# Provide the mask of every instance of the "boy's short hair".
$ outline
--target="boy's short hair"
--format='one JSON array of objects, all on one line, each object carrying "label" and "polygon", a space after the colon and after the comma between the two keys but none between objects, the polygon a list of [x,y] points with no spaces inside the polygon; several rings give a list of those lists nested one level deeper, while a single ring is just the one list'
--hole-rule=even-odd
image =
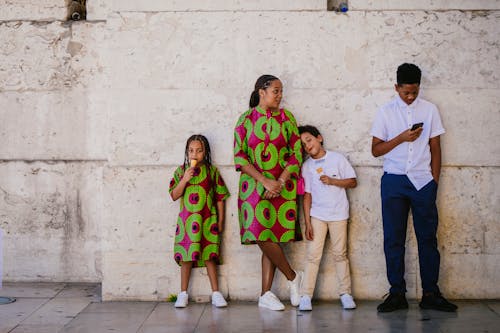
[{"label": "boy's short hair", "polygon": [[397,83],[398,85],[407,84],[420,84],[421,80],[421,71],[418,66],[408,63],[403,63],[398,67],[397,72]]},{"label": "boy's short hair", "polygon": [[[299,130],[299,134],[308,133],[312,135],[317,138],[317,136],[318,138],[321,134],[318,129],[314,126],[310,125],[306,125],[302,126],[299,126],[298,129]],[[321,145],[323,145],[323,142],[321,142]]]}]

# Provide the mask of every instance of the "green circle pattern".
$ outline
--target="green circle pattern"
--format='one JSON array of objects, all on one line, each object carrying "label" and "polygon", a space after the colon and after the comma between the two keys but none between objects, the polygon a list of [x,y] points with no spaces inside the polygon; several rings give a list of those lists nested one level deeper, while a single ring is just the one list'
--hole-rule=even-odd
[{"label": "green circle pattern", "polygon": [[[185,189],[184,197],[183,195],[184,204],[185,208],[191,213],[195,213],[200,211],[205,206],[207,199],[206,191],[200,186],[192,187],[194,186],[190,186]],[[197,194],[199,197],[198,203],[194,204],[189,203],[189,199],[191,194]]]},{"label": "green circle pattern", "polygon": [[[256,146],[255,151],[255,156],[257,164],[264,170],[269,170],[275,167],[278,162],[278,152],[276,148],[273,144],[269,144],[266,148],[264,143],[260,143]],[[263,161],[261,156],[265,153],[270,154],[270,157],[268,161]]]},{"label": "green circle pattern", "polygon": [[294,210],[296,215],[296,202],[292,201],[288,201],[284,203],[283,203],[279,209],[278,214],[278,218],[279,222],[284,228],[289,229],[294,229],[295,225],[295,219],[291,221],[287,219],[286,212],[290,210]]},{"label": "green circle pattern", "polygon": [[261,232],[258,238],[259,241],[265,241],[270,240],[274,242],[278,242],[278,240],[277,238],[271,230],[267,229]]},{"label": "green circle pattern", "polygon": [[[186,261],[195,261],[195,259],[193,257],[194,252],[200,252],[201,246],[199,243],[194,243],[190,245],[188,250],[187,257],[189,260]],[[201,252],[200,254],[200,258],[198,258],[199,261],[201,258]]]},{"label": "green circle pattern", "polygon": [[[202,232],[200,229],[202,228],[202,221],[203,223],[202,216],[199,214],[191,214],[186,220],[186,232],[192,242],[198,242],[201,240],[201,236]],[[192,228],[194,223],[198,223],[200,228],[197,233],[193,233]]]},{"label": "green circle pattern", "polygon": [[205,221],[202,228],[203,230],[203,235],[205,239],[212,243],[217,243],[219,238],[219,234],[214,234],[211,232],[211,228],[213,224],[217,224],[217,220],[215,217],[209,216]]},{"label": "green circle pattern", "polygon": [[[254,211],[252,205],[248,202],[244,202],[241,204],[240,213],[241,215],[239,220],[242,221],[244,229],[248,229],[252,223],[254,219]],[[247,213],[247,217],[245,220],[245,211]]]},{"label": "green circle pattern", "polygon": [[185,261],[191,261],[191,259],[186,260],[184,260],[188,258],[187,256],[187,252],[185,248],[181,245],[175,244],[174,247],[174,255],[178,253],[180,254],[181,258],[180,262]]},{"label": "green circle pattern", "polygon": [[266,133],[264,129],[263,128],[266,123],[267,119],[266,117],[261,117],[255,122],[254,129],[254,134],[261,140],[265,140]]},{"label": "green circle pattern", "polygon": [[[291,179],[287,181],[281,192],[282,197],[288,200],[294,200],[296,197],[296,180],[292,179]],[[294,185],[293,186],[291,190],[288,190],[287,187],[290,183]]]},{"label": "green circle pattern", "polygon": [[248,231],[247,231],[242,235],[241,239],[241,243],[251,243],[256,241],[257,240],[255,236],[252,232]]},{"label": "green circle pattern", "polygon": [[[254,191],[255,190],[256,182],[254,178],[249,175],[245,173],[242,173],[240,177],[240,182],[239,186],[240,190],[239,192],[239,196],[241,200],[247,200]],[[242,183],[246,181],[248,185],[247,191],[243,192],[242,189]]]},{"label": "green circle pattern", "polygon": [[205,246],[201,255],[201,260],[206,261],[211,259],[210,256],[210,254],[214,253],[218,255],[219,253],[218,244],[212,244]]},{"label": "green circle pattern", "polygon": [[[273,226],[276,222],[276,210],[274,206],[272,205],[270,201],[266,200],[261,200],[257,205],[255,209],[255,215],[257,219],[264,227],[268,228],[272,228]],[[269,218],[266,218],[264,214],[265,209],[268,209],[269,213]]]},{"label": "green circle pattern", "polygon": [[295,239],[295,230],[290,230],[282,234],[281,239],[280,237],[280,242],[287,242],[293,239]]},{"label": "green circle pattern", "polygon": [[183,222],[181,218],[179,217],[178,216],[177,223],[177,227],[179,228],[179,232],[175,237],[175,242],[178,243],[184,239],[185,235],[185,227]]},{"label": "green circle pattern", "polygon": [[[275,140],[280,136],[281,132],[281,127],[279,123],[276,119],[272,118],[270,118],[267,124],[270,138],[271,141]],[[270,127],[270,132],[269,130]]]}]

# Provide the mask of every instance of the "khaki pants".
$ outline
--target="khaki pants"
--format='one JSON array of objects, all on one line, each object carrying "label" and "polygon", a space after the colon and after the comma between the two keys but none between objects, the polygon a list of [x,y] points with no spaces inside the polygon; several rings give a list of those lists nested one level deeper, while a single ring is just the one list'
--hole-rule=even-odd
[{"label": "khaki pants", "polygon": [[300,293],[302,295],[306,295],[312,298],[316,282],[318,272],[323,252],[323,249],[327,233],[329,231],[334,259],[335,269],[339,285],[339,295],[346,293],[351,294],[351,283],[349,267],[349,261],[347,257],[347,220],[332,222],[325,222],[315,218],[311,217],[311,222],[313,230],[313,241],[308,241],[307,248],[307,252],[305,270]]}]

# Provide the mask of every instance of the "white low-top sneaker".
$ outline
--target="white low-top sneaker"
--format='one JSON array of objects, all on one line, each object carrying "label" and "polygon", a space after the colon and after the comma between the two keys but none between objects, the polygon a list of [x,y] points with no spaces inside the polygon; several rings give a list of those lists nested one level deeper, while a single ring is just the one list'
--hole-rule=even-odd
[{"label": "white low-top sneaker", "polygon": [[177,295],[177,299],[175,303],[175,307],[178,308],[185,308],[188,304],[188,295],[186,291],[182,291]]},{"label": "white low-top sneaker", "polygon": [[219,308],[223,307],[227,307],[228,304],[223,295],[218,291],[214,291],[212,294],[212,304]]},{"label": "white low-top sneaker", "polygon": [[302,272],[297,271],[295,279],[292,281],[288,281],[288,283],[290,291],[290,301],[293,306],[298,306],[300,302],[300,298],[299,291],[302,275]]},{"label": "white low-top sneaker", "polygon": [[341,294],[340,298],[343,308],[347,310],[356,308],[356,305],[351,295],[347,293],[346,293],[342,295]]},{"label": "white low-top sneaker", "polygon": [[302,311],[310,311],[312,310],[312,306],[311,299],[309,296],[305,295],[300,298],[299,310]]},{"label": "white low-top sneaker", "polygon": [[285,309],[285,307],[283,303],[279,300],[277,296],[272,293],[271,291],[267,291],[264,295],[260,296],[259,299],[258,306],[261,307],[276,311],[281,311]]}]

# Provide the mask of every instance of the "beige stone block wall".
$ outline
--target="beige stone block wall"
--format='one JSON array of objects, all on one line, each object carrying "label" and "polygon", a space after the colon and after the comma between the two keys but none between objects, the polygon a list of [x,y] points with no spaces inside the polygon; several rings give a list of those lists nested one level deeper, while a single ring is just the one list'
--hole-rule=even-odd
[{"label": "beige stone block wall", "polygon": [[[222,244],[224,261],[219,271],[221,290],[232,299],[255,300],[260,290],[260,251],[254,246],[240,245],[237,212],[237,174],[232,164],[232,131],[237,118],[246,108],[255,79],[264,72],[279,75],[285,86],[283,105],[293,112],[299,122],[319,125],[328,148],[345,153],[357,171],[359,186],[349,192],[351,207],[349,243],[354,296],[358,298],[379,299],[387,290],[383,252],[379,189],[382,160],[371,157],[369,131],[377,108],[394,96],[395,67],[406,60],[417,63],[423,70],[422,95],[439,106],[447,133],[442,137],[444,167],[438,201],[440,213],[441,288],[451,298],[500,298],[500,290],[495,283],[499,277],[499,177],[500,77],[498,53],[500,30],[498,11],[461,11],[448,9],[499,9],[487,2],[460,1],[447,8],[444,2],[418,2],[433,7],[426,11],[401,1],[349,1],[351,9],[346,15],[326,11],[326,1],[143,1],[88,1],[89,22],[64,23],[55,9],[30,15],[34,2],[1,2],[0,38],[4,43],[0,73],[0,227],[5,231],[4,278],[10,281],[102,281],[104,300],[162,300],[179,289],[179,268],[171,257],[178,204],[168,198],[168,183],[176,166],[182,162],[186,137],[201,132],[210,139],[214,162],[219,167],[232,195],[227,204],[227,222]],[[421,296],[416,243],[410,219],[407,243],[407,281],[409,298]],[[335,300],[337,284],[327,243],[314,297]],[[205,269],[194,270],[189,294],[205,300],[210,291]],[[294,267],[302,270],[305,254],[305,241],[285,246]],[[287,299],[286,279],[278,272],[273,291]],[[54,0],[46,6],[63,8]]]},{"label": "beige stone block wall", "polygon": [[102,212],[102,163],[57,162],[53,163],[37,162],[27,163],[20,161],[0,164],[0,226],[4,232],[4,279],[12,281],[43,281],[96,282],[102,280],[101,231],[100,221]]},{"label": "beige stone block wall", "polygon": [[349,0],[348,2],[351,10],[456,10],[496,10],[500,9],[500,2],[496,0],[456,0],[452,1],[442,0],[422,0],[418,1],[406,0]]}]

